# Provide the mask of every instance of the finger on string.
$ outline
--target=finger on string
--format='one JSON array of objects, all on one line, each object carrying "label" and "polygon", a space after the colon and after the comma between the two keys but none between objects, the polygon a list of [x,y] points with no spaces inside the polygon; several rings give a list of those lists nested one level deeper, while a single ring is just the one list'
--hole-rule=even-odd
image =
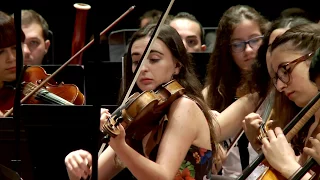
[{"label": "finger on string", "polygon": [[279,137],[284,137],[284,135],[282,129],[280,127],[276,127],[274,131],[276,136]]},{"label": "finger on string", "polygon": [[262,120],[258,119],[255,120],[250,123],[253,127],[254,125],[254,128],[259,129],[262,123]]},{"label": "finger on string", "polygon": [[312,137],[310,137],[309,140],[310,141],[312,145],[315,150],[320,151],[320,141],[319,140]]},{"label": "finger on string", "polygon": [[121,123],[119,123],[118,128],[119,129],[121,133],[125,132],[125,130]]},{"label": "finger on string", "polygon": [[274,121],[275,120],[270,120],[266,122],[266,126],[269,130],[271,126],[272,128]]},{"label": "finger on string", "polygon": [[316,150],[312,148],[304,147],[303,150],[305,153],[311,156],[316,156],[317,155]]},{"label": "finger on string", "polygon": [[266,148],[270,147],[270,143],[267,137],[264,137],[261,139],[262,147]]},{"label": "finger on string", "polygon": [[267,135],[269,139],[269,141],[276,139],[276,136],[273,130],[268,130],[267,133]]}]

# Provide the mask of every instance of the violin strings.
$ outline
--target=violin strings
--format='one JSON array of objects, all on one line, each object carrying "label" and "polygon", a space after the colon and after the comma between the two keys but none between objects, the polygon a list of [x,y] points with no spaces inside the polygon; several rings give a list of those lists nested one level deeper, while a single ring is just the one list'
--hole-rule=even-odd
[{"label": "violin strings", "polygon": [[[62,105],[72,105],[71,103],[58,96],[54,94],[49,92],[49,94],[46,94],[40,93],[40,89],[36,94],[37,97],[38,95],[38,97],[46,100],[52,103]],[[26,95],[33,91],[37,86],[38,85],[36,85],[31,82],[30,82],[25,85],[25,89],[23,91],[24,94]],[[48,91],[43,88],[41,89],[43,90]]]}]

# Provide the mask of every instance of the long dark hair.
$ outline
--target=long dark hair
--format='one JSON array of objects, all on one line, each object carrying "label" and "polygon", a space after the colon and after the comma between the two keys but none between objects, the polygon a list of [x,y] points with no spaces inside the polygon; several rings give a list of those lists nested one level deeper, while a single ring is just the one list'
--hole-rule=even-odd
[{"label": "long dark hair", "polygon": [[[216,121],[212,115],[211,116],[210,110],[206,103],[204,102],[204,98],[201,92],[202,86],[195,73],[191,55],[187,52],[180,36],[176,30],[170,26],[165,24],[159,28],[161,28],[157,38],[163,42],[167,46],[175,60],[177,60],[181,65],[180,71],[178,75],[174,75],[174,79],[186,89],[186,95],[196,101],[202,110],[208,122],[209,127],[211,136],[211,142],[215,145],[211,148],[217,148],[216,143],[216,135],[214,131],[214,125]],[[131,70],[132,59],[131,56],[131,50],[132,46],[135,41],[145,37],[151,36],[155,29],[156,25],[154,24],[150,24],[134,33],[130,41],[128,48],[128,52],[125,60],[127,65],[125,70],[126,76],[126,88],[131,84],[128,83],[132,81],[133,73]],[[217,149],[211,149],[214,151]]]},{"label": "long dark hair", "polygon": [[241,74],[240,70],[234,61],[231,52],[230,45],[231,35],[236,27],[240,23],[244,20],[250,20],[256,22],[260,28],[261,33],[264,34],[267,29],[268,21],[258,12],[253,8],[249,6],[243,5],[237,5],[230,8],[223,14],[218,25],[216,36],[215,47],[211,55],[209,62],[207,66],[207,73],[206,77],[205,88],[207,88],[207,94],[206,101],[211,109],[219,111],[223,111],[227,107],[233,102],[236,95],[236,90],[240,83],[241,78]]},{"label": "long dark hair", "polygon": [[[295,26],[288,30],[282,35],[277,37],[274,41],[270,47],[270,51],[272,52],[273,50],[279,46],[289,43],[292,45],[293,50],[301,51],[302,52],[307,54],[308,53],[315,52],[320,46],[320,24],[312,23],[307,23],[309,24],[304,24]],[[301,153],[304,146],[305,138],[307,137],[308,131],[308,130],[313,122],[312,120],[309,120],[307,124],[302,128],[292,141],[292,145]],[[280,103],[279,105],[274,107],[276,109],[282,109],[282,111],[283,111],[283,107]],[[307,60],[307,61],[311,61],[311,58]],[[279,111],[279,114],[284,113]]]},{"label": "long dark hair", "polygon": [[[0,12],[0,49],[16,45],[16,31],[13,17],[12,17],[5,13],[1,11]],[[21,31],[21,41],[24,42],[25,36],[22,30]]]},{"label": "long dark hair", "polygon": [[261,98],[267,97],[266,96],[268,91],[270,87],[270,86],[274,86],[270,83],[270,77],[267,68],[266,58],[266,54],[269,48],[269,42],[270,36],[274,30],[282,28],[291,28],[296,26],[299,25],[311,23],[313,22],[309,20],[302,17],[289,17],[287,18],[279,18],[272,22],[271,26],[265,34],[264,37],[263,42],[259,49],[258,50],[256,61],[254,62],[252,66],[252,70],[248,75],[248,85],[250,89],[251,92],[258,92]]}]

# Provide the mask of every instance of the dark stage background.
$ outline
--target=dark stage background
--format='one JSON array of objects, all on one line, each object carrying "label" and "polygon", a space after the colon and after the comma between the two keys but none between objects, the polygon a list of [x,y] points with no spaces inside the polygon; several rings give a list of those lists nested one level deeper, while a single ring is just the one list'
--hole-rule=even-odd
[{"label": "dark stage background", "polygon": [[[75,14],[76,10],[73,6],[74,3],[78,2],[90,4],[92,8],[89,12],[89,16],[87,22],[87,40],[93,33],[94,23],[98,23],[99,31],[101,31],[109,25],[132,5],[136,5],[135,10],[113,28],[113,30],[117,30],[127,28],[138,28],[138,18],[146,11],[152,9],[158,9],[164,11],[167,7],[170,1],[168,0],[84,0],[80,1],[72,0],[26,0],[20,1],[15,0],[11,1],[1,2],[0,10],[13,14],[16,2],[20,2],[20,6],[24,9],[32,9],[38,12],[47,20],[50,30],[54,32],[55,47],[55,62],[62,63],[70,58],[71,50],[72,36],[75,20]],[[290,7],[300,7],[312,13],[316,13],[314,1],[310,0],[301,1],[279,0],[228,0],[224,1],[194,0],[176,0],[174,3],[170,13],[174,15],[181,11],[186,11],[194,14],[203,25],[205,27],[212,27],[216,26],[223,12],[230,6],[238,4],[246,4],[255,8],[270,20],[276,18],[283,9]],[[93,18],[92,11],[97,11],[99,15],[98,18]]]},{"label": "dark stage background", "polygon": [[[86,27],[86,36],[87,42],[95,30],[94,27],[101,31],[108,26],[131,6],[136,5],[135,9],[112,29],[112,31],[123,29],[127,29],[138,28],[139,18],[143,13],[149,10],[154,9],[165,11],[170,1],[171,0],[83,0],[81,1],[71,0],[1,0],[0,10],[10,14],[14,12],[17,3],[20,2],[19,6],[23,9],[33,9],[42,15],[47,21],[49,25],[49,29],[53,32],[54,38],[54,50],[55,62],[59,64],[63,63],[71,57],[71,46],[75,20],[76,10],[73,6],[74,3],[85,3],[89,4],[93,7],[89,12]],[[169,14],[174,15],[181,11],[185,11],[194,14],[204,27],[216,27],[224,11],[233,5],[242,4],[250,5],[270,20],[272,20],[279,16],[280,12],[286,8],[293,7],[300,7],[312,13],[316,13],[316,1],[308,0],[297,2],[286,0],[248,0],[230,1],[188,0],[176,0]],[[66,176],[65,167],[63,163],[63,159],[67,152],[59,152],[64,154],[56,159],[56,162],[60,162],[56,165],[61,171],[55,173],[56,176],[61,175],[60,179],[64,179],[62,176]],[[12,149],[7,149],[0,154],[7,157],[8,163],[15,146],[12,138],[9,144],[4,144]],[[31,169],[24,169],[23,177],[25,180],[34,179],[29,177]],[[29,152],[20,149],[27,149],[27,144],[23,142],[19,151],[27,156]],[[112,84],[116,90],[113,92],[117,92],[119,86],[115,86],[112,80],[107,80],[109,81],[101,87]],[[95,79],[90,82],[102,82],[109,75],[100,76],[101,79]],[[56,149],[46,147],[40,143],[39,149],[44,148],[45,151],[53,151]],[[115,66],[113,70],[103,69],[108,73],[113,73],[122,67]],[[29,166],[30,159],[24,160],[22,165]],[[100,100],[110,100],[107,96],[101,97]],[[54,178],[49,172],[47,179]],[[96,60],[91,56],[87,56],[89,60]],[[108,55],[108,48],[102,52]],[[100,56],[98,60],[103,60],[104,56]],[[98,16],[96,18],[93,12],[97,12]],[[93,67],[90,72],[95,75]],[[46,157],[43,155],[39,155],[40,159]],[[83,76],[74,76],[79,79]],[[58,157],[53,154],[51,158]],[[124,179],[120,175],[118,179]],[[63,139],[62,133],[59,138]],[[105,64],[101,69],[107,67]],[[97,95],[93,91],[91,94]],[[97,76],[89,76],[94,78]],[[56,168],[52,170],[58,171]],[[108,95],[110,93],[103,93]],[[93,85],[87,84],[93,87]],[[103,89],[104,91],[109,89]],[[73,137],[68,135],[67,137]]]}]

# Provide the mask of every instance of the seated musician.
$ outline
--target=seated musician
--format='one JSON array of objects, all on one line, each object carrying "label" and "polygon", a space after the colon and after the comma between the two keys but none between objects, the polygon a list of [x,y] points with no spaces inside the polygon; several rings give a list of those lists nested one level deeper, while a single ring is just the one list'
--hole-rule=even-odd
[{"label": "seated musician", "polygon": [[[309,76],[311,81],[315,82],[318,88],[319,91],[320,89],[320,47],[316,52],[312,60],[309,71]],[[310,141],[313,146],[312,148],[305,147],[304,150],[305,153],[309,155],[313,158],[320,164],[320,133],[313,138],[310,138]]]},{"label": "seated musician", "polygon": [[[137,179],[170,179],[187,177],[199,180],[206,178],[210,179],[210,172],[212,163],[212,159],[218,156],[216,137],[214,130],[215,119],[206,105],[201,94],[201,85],[195,75],[192,67],[190,58],[177,31],[168,25],[163,25],[159,34],[151,48],[151,52],[147,57],[145,64],[141,68],[141,72],[136,82],[136,84],[141,91],[154,90],[160,85],[174,79],[182,85],[186,90],[185,96],[180,97],[171,104],[169,109],[164,117],[160,121],[164,128],[163,133],[159,128],[158,132],[153,131],[144,137],[140,145],[143,147],[143,151],[139,151],[129,146],[125,140],[125,129],[119,124],[120,134],[114,138],[110,138],[109,146],[100,156],[98,162],[98,175],[99,179],[110,179],[122,170],[126,166]],[[65,159],[65,162],[70,180],[79,179],[88,175],[91,171],[86,162],[91,163],[91,154],[83,150],[78,150],[68,154]],[[132,64],[132,72],[136,69],[138,63],[150,39],[150,37],[155,28],[155,25],[149,25],[134,34],[130,43],[128,50],[128,64]],[[156,139],[157,146],[153,148],[150,154],[146,153],[148,147],[146,145],[153,141],[154,133],[158,133],[160,139]]]},{"label": "seated musician", "polygon": [[[14,21],[12,17],[5,13],[0,11],[0,89],[2,88],[8,83],[12,82],[16,80],[16,33],[14,23]],[[22,39],[20,40],[24,41],[24,35],[22,32]]]},{"label": "seated musician", "polygon": [[[320,24],[310,23],[308,24],[296,26],[288,30],[282,35],[275,38],[269,49],[271,66],[269,73],[274,85],[279,92],[284,94],[290,100],[295,103],[298,107],[302,108],[306,106],[309,101],[318,93],[317,87],[308,79],[308,70],[310,66],[311,59],[315,52],[320,46]],[[306,162],[307,156],[302,150],[304,146],[310,147],[311,143],[307,140],[311,137],[315,137],[319,132],[320,109],[314,115],[299,132],[293,140],[289,140],[291,144],[289,144],[280,127],[277,127],[273,130],[268,130],[266,136],[263,136],[260,146],[269,164],[273,168],[283,176],[288,179]],[[256,142],[250,140],[255,139],[258,137],[250,137],[259,132],[259,123],[261,123],[261,117],[249,115],[245,119],[244,128],[251,144],[258,146]],[[281,113],[286,112],[282,103],[277,107],[275,103],[274,109],[281,109]],[[307,173],[302,179],[309,179],[312,175],[311,173]],[[312,169],[318,177],[320,173],[319,169]],[[296,154],[293,149],[297,149]]]},{"label": "seated musician", "polygon": [[192,53],[193,52],[202,52],[206,51],[205,37],[205,33],[203,27],[199,21],[197,20],[195,16],[187,12],[181,12],[176,15],[173,18],[170,23],[171,26],[177,30],[179,34],[182,39],[185,46],[188,52]]},{"label": "seated musician", "polygon": [[[0,12],[0,96],[1,108],[5,108],[4,109],[0,109],[0,111],[8,110],[6,108],[6,103],[10,95],[6,94],[9,92],[7,90],[15,86],[16,74],[16,34],[14,22],[13,18],[7,14],[1,11]],[[22,43],[24,40],[24,35],[22,31],[21,38]]]},{"label": "seated musician", "polygon": [[24,52],[24,64],[27,65],[36,65],[47,64],[48,62],[46,55],[48,51],[50,46],[49,33],[49,27],[47,21],[38,13],[33,10],[22,10],[21,15],[22,29],[25,35],[25,45],[26,45],[23,50]]}]

